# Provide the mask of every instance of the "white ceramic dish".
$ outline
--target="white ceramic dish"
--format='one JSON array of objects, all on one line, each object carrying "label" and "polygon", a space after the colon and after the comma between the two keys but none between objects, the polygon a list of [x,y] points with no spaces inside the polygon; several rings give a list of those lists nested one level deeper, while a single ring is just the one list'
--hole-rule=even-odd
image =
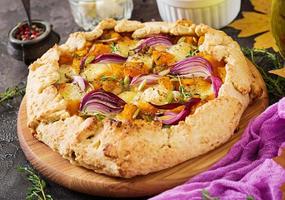
[{"label": "white ceramic dish", "polygon": [[164,21],[175,21],[179,19],[191,19],[195,24],[203,23],[218,29],[223,27],[229,24],[239,13],[241,4],[241,0],[157,0],[158,8],[161,16]]}]

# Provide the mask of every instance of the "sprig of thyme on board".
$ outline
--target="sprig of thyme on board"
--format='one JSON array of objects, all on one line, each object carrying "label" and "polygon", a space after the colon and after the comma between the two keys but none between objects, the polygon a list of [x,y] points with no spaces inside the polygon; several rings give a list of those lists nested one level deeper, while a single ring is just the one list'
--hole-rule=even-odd
[{"label": "sprig of thyme on board", "polygon": [[25,86],[21,85],[18,85],[14,87],[7,88],[4,92],[0,93],[0,105],[2,105],[7,101],[12,99],[18,96],[24,96],[25,92]]},{"label": "sprig of thyme on board", "polygon": [[266,84],[268,91],[270,104],[272,104],[276,102],[280,99],[285,96],[285,78],[269,73],[270,70],[282,68],[284,62],[280,56],[267,50],[261,49],[242,48],[242,50],[245,56],[248,57],[257,68],[261,74]]},{"label": "sprig of thyme on board", "polygon": [[212,197],[207,190],[203,189],[202,192],[202,199],[205,200],[219,200],[219,198],[217,197]]},{"label": "sprig of thyme on board", "polygon": [[53,198],[48,193],[47,195],[45,191],[46,187],[46,182],[40,178],[40,177],[32,168],[28,167],[19,166],[17,169],[18,172],[23,173],[27,175],[27,178],[32,185],[27,189],[26,200],[53,200]]}]

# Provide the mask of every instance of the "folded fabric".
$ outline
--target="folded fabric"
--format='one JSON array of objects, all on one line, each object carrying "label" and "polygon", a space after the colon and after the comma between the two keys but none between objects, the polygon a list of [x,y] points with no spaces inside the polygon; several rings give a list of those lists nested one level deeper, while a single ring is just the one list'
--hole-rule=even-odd
[{"label": "folded fabric", "polygon": [[285,147],[285,97],[277,103],[269,107],[260,115],[252,121],[250,123],[244,132],[242,138],[231,149],[227,155],[209,170],[192,178],[186,183],[152,198],[152,200],[166,200],[170,199],[189,200],[207,199],[232,200],[282,200],[282,194],[280,190],[281,185],[285,183],[285,169],[276,163],[272,158],[277,156],[280,148]]}]

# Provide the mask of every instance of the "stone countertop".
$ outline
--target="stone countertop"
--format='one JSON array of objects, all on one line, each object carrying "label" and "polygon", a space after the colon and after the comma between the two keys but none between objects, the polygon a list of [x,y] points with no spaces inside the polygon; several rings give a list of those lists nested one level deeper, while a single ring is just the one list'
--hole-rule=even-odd
[{"label": "stone countertop", "polygon": [[[25,199],[26,188],[30,185],[24,176],[20,174],[16,171],[17,166],[28,164],[22,151],[19,145],[16,129],[16,121],[19,103],[21,99],[17,98],[8,105],[0,108],[0,180],[1,184],[0,191],[0,200],[16,200]],[[25,80],[28,73],[27,66],[21,62],[16,60],[8,55],[6,50],[8,31],[17,23],[26,18],[20,0],[1,0],[0,3],[0,86],[0,92],[4,91],[6,87],[12,87]],[[32,18],[37,19],[42,19],[48,21],[53,24],[53,29],[61,35],[61,42],[66,41],[68,34],[80,29],[75,23],[71,14],[67,0],[31,0],[31,4]],[[132,18],[141,21],[160,20],[160,18],[155,0],[134,0],[134,8]],[[47,180],[48,184],[48,192],[52,195],[55,200],[103,199],[107,198],[94,197],[71,191]],[[238,32],[229,28],[224,28],[224,30],[235,39],[243,46],[251,47],[253,38],[239,39],[236,36]],[[243,0],[242,6],[242,10],[253,10],[248,0]]]}]

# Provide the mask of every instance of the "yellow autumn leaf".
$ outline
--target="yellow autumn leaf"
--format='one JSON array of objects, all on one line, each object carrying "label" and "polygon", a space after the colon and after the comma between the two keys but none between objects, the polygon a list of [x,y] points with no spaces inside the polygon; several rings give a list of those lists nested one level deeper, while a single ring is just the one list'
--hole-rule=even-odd
[{"label": "yellow autumn leaf", "polygon": [[270,14],[271,2],[271,0],[251,0],[251,2],[254,8],[254,10],[267,14]]},{"label": "yellow autumn leaf", "polygon": [[282,67],[284,68],[268,71],[271,73],[282,77],[285,78],[285,67]]},{"label": "yellow autumn leaf", "polygon": [[275,42],[275,40],[271,32],[269,32],[271,31],[267,32],[261,35],[256,37],[255,39],[254,48],[262,49],[265,48],[263,49],[271,48],[271,47],[276,51],[278,51],[278,48]]},{"label": "yellow autumn leaf", "polygon": [[278,51],[278,48],[276,44],[271,31],[270,16],[270,11],[272,0],[250,0],[256,12],[242,12],[243,18],[235,20],[234,22],[229,25],[229,27],[231,27],[241,31],[238,36],[239,37],[247,37],[259,34],[255,39],[255,41],[253,45],[255,48],[271,48],[271,47],[276,51]]},{"label": "yellow autumn leaf", "polygon": [[242,13],[244,17],[244,18],[236,20],[231,24],[229,26],[236,29],[241,30],[241,31],[238,36],[239,37],[247,37],[260,33],[268,31],[270,29],[270,25],[268,16],[254,12],[244,12]]}]

